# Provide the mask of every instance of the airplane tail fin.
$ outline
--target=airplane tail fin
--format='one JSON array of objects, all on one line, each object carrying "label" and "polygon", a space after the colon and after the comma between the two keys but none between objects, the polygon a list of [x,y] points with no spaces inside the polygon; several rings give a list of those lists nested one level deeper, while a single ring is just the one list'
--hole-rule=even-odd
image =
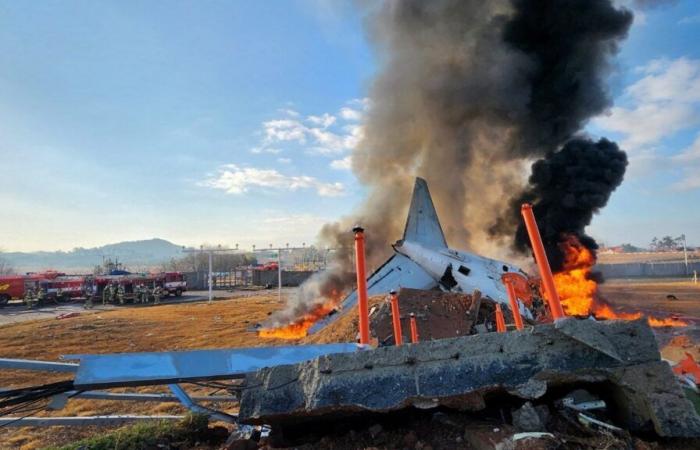
[{"label": "airplane tail fin", "polygon": [[423,178],[416,178],[414,189],[403,238],[406,241],[412,241],[429,247],[446,248],[447,244],[426,182]]}]

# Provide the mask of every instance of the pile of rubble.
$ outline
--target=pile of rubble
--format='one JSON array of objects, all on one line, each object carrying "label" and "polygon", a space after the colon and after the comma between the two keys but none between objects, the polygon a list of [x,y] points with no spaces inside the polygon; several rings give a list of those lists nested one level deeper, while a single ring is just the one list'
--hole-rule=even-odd
[{"label": "pile of rubble", "polygon": [[[663,438],[695,438],[700,436],[700,420],[667,363],[662,360],[652,331],[645,321],[594,321],[566,319],[553,324],[504,333],[484,333],[399,346],[386,346],[356,353],[327,355],[303,363],[262,369],[247,376],[239,416],[242,423],[272,426],[269,445],[312,445],[316,448],[406,447],[411,448],[556,448],[632,448],[636,436]],[[453,431],[430,438],[416,435],[427,419],[431,423],[437,421]],[[404,439],[413,440],[405,424],[415,422],[416,439],[412,446],[376,438],[394,439],[393,430],[405,431]],[[457,307],[472,312],[475,304],[466,302]],[[350,439],[352,446],[342,446],[343,439]],[[441,310],[436,300],[434,312]]]},{"label": "pile of rubble", "polygon": [[[472,294],[445,292],[438,290],[423,290],[403,288],[397,293],[400,306],[400,321],[403,330],[409,330],[409,315],[415,314],[420,341],[436,340],[494,331],[496,330],[495,318],[496,302],[482,297],[476,292]],[[370,329],[374,343],[378,346],[395,345],[389,296],[380,295],[369,297],[369,311]],[[350,311],[329,327],[304,339],[303,343],[324,343],[358,341],[358,317],[356,311]],[[506,308],[503,312],[506,323],[513,323],[512,315]],[[406,336],[403,341],[410,341]]]}]

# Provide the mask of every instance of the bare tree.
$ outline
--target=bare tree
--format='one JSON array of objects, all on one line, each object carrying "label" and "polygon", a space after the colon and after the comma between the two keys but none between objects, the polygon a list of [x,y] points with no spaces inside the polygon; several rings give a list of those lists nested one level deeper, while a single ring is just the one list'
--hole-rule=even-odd
[{"label": "bare tree", "polygon": [[15,273],[14,269],[11,265],[6,259],[2,257],[2,252],[0,249],[0,275],[4,275],[11,274]]}]

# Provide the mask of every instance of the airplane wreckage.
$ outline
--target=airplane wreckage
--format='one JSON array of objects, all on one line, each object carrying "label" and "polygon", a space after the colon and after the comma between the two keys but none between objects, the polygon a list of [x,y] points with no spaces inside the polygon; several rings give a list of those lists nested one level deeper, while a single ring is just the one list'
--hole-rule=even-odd
[{"label": "airplane wreckage", "polygon": [[[511,264],[448,248],[425,181],[417,178],[403,239],[394,246],[395,254],[367,279],[364,273],[363,230],[355,229],[358,289],[346,297],[336,312],[315,322],[309,333],[317,333],[357,307],[360,342],[270,347],[140,353],[64,355],[65,362],[0,359],[0,370],[31,370],[68,373],[67,381],[0,391],[0,425],[32,426],[109,424],[146,419],[172,419],[176,416],[29,417],[9,413],[26,404],[49,398],[52,410],[60,409],[73,398],[149,401],[178,401],[191,410],[237,425],[240,435],[249,435],[254,426],[269,426],[273,435],[289,436],[305,424],[324,423],[371,414],[380,415],[415,409],[445,408],[461,411],[486,411],[492,398],[509,398],[515,404],[547,402],[554,396],[584,387],[598,393],[600,400],[579,405],[573,400],[567,403],[580,422],[593,423],[612,429],[663,437],[700,437],[700,420],[668,363],[662,360],[653,332],[645,320],[592,321],[565,317],[557,298],[537,228],[530,208],[523,208],[551,317],[550,323],[535,324],[527,306],[528,288],[524,272]],[[482,331],[476,334],[402,345],[400,337],[394,345],[375,347],[369,344],[368,295],[384,294],[401,288],[469,293],[509,308],[517,327],[508,331],[501,315],[497,332]],[[182,386],[188,383],[211,383],[228,392],[225,396],[192,398]],[[173,394],[108,393],[111,389],[148,385],[167,385]],[[238,403],[237,414],[199,405],[200,400]],[[613,426],[595,418],[594,408],[608,408]],[[395,327],[398,317],[397,295],[391,295]]]}]

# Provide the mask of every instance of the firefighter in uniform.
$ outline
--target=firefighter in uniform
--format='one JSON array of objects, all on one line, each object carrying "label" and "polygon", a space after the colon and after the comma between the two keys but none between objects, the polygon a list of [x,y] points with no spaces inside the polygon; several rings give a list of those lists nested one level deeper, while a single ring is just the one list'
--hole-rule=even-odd
[{"label": "firefighter in uniform", "polygon": [[103,287],[102,297],[102,301],[103,305],[106,305],[109,300],[111,296],[111,284],[106,284],[104,288]]},{"label": "firefighter in uniform", "polygon": [[93,298],[95,294],[96,289],[96,285],[92,284],[86,286],[85,291],[86,303],[85,301],[84,308],[87,309],[91,309],[93,306]]},{"label": "firefighter in uniform", "polygon": [[154,304],[156,304],[156,305],[160,303],[160,299],[162,295],[162,289],[161,287],[156,285],[153,290]]},{"label": "firefighter in uniform", "polygon": [[148,304],[149,303],[151,290],[150,289],[146,284],[142,285],[142,292],[143,300],[142,300],[144,304]]},{"label": "firefighter in uniform", "polygon": [[125,304],[124,303],[125,295],[125,289],[124,285],[122,283],[118,284],[116,295],[119,303],[121,305]]},{"label": "firefighter in uniform", "polygon": [[143,285],[139,283],[136,287],[135,290],[135,302],[138,303],[142,303],[143,301]]},{"label": "firefighter in uniform", "polygon": [[28,308],[28,309],[32,309],[33,307],[34,299],[35,295],[34,288],[30,287],[26,290],[25,294],[24,301]]},{"label": "firefighter in uniform", "polygon": [[40,284],[37,289],[37,290],[35,298],[35,303],[40,306],[42,305],[45,299],[46,295],[46,293],[44,289]]}]

